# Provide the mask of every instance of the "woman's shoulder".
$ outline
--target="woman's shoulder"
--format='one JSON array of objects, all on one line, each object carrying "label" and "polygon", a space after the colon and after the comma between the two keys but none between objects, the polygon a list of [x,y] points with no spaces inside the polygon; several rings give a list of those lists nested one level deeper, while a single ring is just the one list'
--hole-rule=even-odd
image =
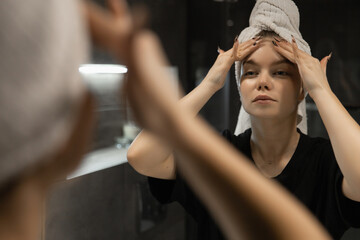
[{"label": "woman's shoulder", "polygon": [[301,138],[299,139],[301,139],[300,143],[305,145],[309,147],[316,148],[331,147],[331,143],[330,140],[324,137],[318,136],[313,136],[303,133],[298,129],[297,129],[300,134]]},{"label": "woman's shoulder", "polygon": [[238,135],[236,135],[228,129],[227,129],[222,132],[223,137],[229,141],[234,147],[242,152],[247,156],[250,158],[251,158],[250,144],[251,130],[252,129],[248,129],[242,133]]},{"label": "woman's shoulder", "polygon": [[332,146],[330,140],[324,137],[318,136],[313,136],[305,134],[301,132],[300,133],[301,135],[298,147],[303,156],[306,156],[306,158],[314,160],[314,158],[324,159],[327,161],[331,161],[335,159]]},{"label": "woman's shoulder", "polygon": [[226,129],[222,132],[222,136],[232,143],[236,143],[245,141],[249,141],[250,140],[251,132],[251,128],[248,129],[242,133],[238,135],[236,135],[229,130],[230,129]]}]

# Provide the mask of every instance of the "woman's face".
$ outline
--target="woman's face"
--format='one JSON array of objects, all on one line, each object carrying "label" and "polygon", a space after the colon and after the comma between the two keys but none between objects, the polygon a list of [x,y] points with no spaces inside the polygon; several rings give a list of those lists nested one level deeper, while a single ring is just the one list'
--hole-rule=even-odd
[{"label": "woman's face", "polygon": [[297,106],[304,97],[299,74],[296,65],[295,65],[276,52],[275,47],[271,41],[273,39],[264,39],[261,46],[245,60],[242,65],[241,84],[240,90],[241,94],[241,101],[244,108],[252,117],[268,119],[283,119],[297,114]]}]

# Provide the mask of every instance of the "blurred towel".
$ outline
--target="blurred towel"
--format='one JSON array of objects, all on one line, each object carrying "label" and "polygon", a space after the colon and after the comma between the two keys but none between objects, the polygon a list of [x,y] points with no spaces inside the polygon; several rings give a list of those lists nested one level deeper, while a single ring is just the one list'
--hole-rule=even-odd
[{"label": "blurred towel", "polygon": [[0,133],[0,185],[46,157],[59,148],[69,136],[80,101],[85,89],[78,70],[79,65],[86,62],[88,53],[88,39],[78,0],[2,0],[0,6]]}]

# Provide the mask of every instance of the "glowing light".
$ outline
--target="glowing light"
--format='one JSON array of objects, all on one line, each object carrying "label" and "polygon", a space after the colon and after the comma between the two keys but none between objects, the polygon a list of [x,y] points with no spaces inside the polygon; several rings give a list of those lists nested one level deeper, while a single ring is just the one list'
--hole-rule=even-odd
[{"label": "glowing light", "polygon": [[127,73],[127,69],[126,66],[113,64],[84,64],[79,67],[79,72],[83,74],[120,74]]}]

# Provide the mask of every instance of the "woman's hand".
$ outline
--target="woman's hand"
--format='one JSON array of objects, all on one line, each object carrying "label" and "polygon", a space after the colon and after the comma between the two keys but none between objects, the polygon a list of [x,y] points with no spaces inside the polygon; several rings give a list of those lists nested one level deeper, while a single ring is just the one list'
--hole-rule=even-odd
[{"label": "woman's hand", "polygon": [[107,0],[108,10],[104,9],[89,1],[83,1],[83,8],[88,24],[91,37],[93,41],[97,46],[106,50],[119,60],[125,63],[128,52],[130,37],[133,32],[134,24],[133,19],[124,0]]},{"label": "woman's hand", "polygon": [[326,69],[327,63],[331,56],[331,54],[325,57],[320,61],[316,58],[315,58],[299,49],[298,48],[294,38],[291,44],[285,41],[277,41],[277,46],[275,48],[279,53],[290,61],[296,64],[305,89],[313,99],[317,91],[320,90],[331,91],[326,75]]},{"label": "woman's hand", "polygon": [[227,51],[224,51],[219,48],[218,49],[219,54],[214,64],[203,81],[211,82],[217,91],[223,87],[225,82],[226,76],[231,67],[235,61],[242,61],[246,57],[256,50],[260,45],[260,37],[252,39],[247,41],[240,44],[237,40],[237,38],[235,38],[233,47]]}]

